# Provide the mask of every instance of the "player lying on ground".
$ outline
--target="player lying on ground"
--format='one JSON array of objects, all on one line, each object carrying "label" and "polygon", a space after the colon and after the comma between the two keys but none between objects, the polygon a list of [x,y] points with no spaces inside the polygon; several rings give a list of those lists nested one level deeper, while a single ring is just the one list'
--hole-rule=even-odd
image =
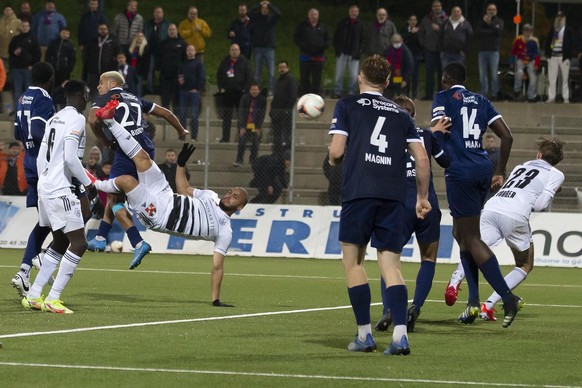
[{"label": "player lying on ground", "polygon": [[[556,193],[561,190],[561,186],[564,181],[564,174],[554,167],[563,159],[563,143],[560,139],[547,137],[541,139],[538,144],[539,148],[535,159],[516,166],[499,192],[486,203],[480,221],[480,228],[482,240],[490,247],[498,246],[504,238],[514,255],[516,267],[504,278],[511,290],[515,289],[528,275],[532,271],[534,264],[534,251],[533,240],[529,221],[532,211],[542,211],[548,207]],[[461,264],[453,274],[445,292],[445,299],[448,305],[453,305],[457,298],[459,286],[466,274]],[[496,321],[494,305],[501,299],[498,293],[494,292],[481,307],[480,317],[485,320]]]},{"label": "player lying on ground", "polygon": [[[220,288],[224,272],[224,259],[232,239],[232,230],[230,226],[230,216],[244,207],[248,201],[248,193],[244,188],[238,187],[231,188],[220,200],[214,191],[196,189],[189,186],[184,167],[194,150],[194,146],[185,144],[177,159],[176,183],[178,194],[173,193],[163,173],[139,144],[122,126],[113,119],[118,101],[112,100],[105,107],[98,110],[96,114],[109,129],[123,151],[136,165],[139,181],[129,175],[123,175],[107,181],[94,181],[97,189],[109,193],[125,193],[129,204],[140,221],[148,228],[160,232],[179,235],[191,239],[215,241],[211,279],[212,297],[214,306],[225,306],[220,300]],[[130,264],[130,270],[141,264],[142,258],[134,258]]]}]

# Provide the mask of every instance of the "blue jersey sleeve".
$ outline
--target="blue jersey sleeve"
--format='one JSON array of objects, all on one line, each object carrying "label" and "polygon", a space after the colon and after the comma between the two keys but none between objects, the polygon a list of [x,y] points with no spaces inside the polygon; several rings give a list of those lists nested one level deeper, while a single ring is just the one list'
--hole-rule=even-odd
[{"label": "blue jersey sleeve", "polygon": [[349,136],[348,130],[349,126],[344,102],[345,101],[341,100],[336,104],[334,111],[329,133],[331,135],[336,134],[340,134],[345,136]]},{"label": "blue jersey sleeve", "polygon": [[488,99],[487,102],[487,123],[489,126],[492,122],[501,117],[501,116],[497,111],[493,105]]},{"label": "blue jersey sleeve", "polygon": [[154,103],[149,101],[142,98],[139,98],[140,102],[142,106],[142,111],[145,113],[152,113],[150,112],[154,109],[155,105]]},{"label": "blue jersey sleeve", "polygon": [[435,97],[433,101],[431,115],[431,122],[438,121],[441,117],[446,116],[446,99],[443,93],[438,93]]},{"label": "blue jersey sleeve", "polygon": [[436,162],[443,168],[448,168],[450,164],[450,159],[448,155],[439,143],[435,135],[429,132],[430,136],[431,148],[431,153]]}]

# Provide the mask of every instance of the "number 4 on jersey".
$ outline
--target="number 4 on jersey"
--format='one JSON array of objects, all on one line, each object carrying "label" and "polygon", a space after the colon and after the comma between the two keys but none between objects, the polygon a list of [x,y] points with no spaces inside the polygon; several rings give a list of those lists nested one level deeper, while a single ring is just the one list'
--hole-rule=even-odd
[{"label": "number 4 on jersey", "polygon": [[377,146],[380,153],[385,153],[388,147],[388,143],[386,140],[386,135],[381,134],[381,130],[387,117],[380,116],[377,121],[370,139],[370,144]]}]

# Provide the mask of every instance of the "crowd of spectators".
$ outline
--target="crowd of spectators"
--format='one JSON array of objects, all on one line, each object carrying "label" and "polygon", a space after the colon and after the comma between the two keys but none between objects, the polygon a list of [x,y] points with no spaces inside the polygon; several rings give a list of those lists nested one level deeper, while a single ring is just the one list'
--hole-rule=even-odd
[{"label": "crowd of spectators", "polygon": [[[330,65],[330,50],[335,57],[335,74],[329,95],[336,98],[357,93],[357,75],[361,58],[378,53],[390,62],[393,70],[384,96],[391,98],[400,94],[430,100],[441,88],[441,69],[449,62],[466,62],[468,52],[477,51],[481,93],[493,100],[500,98],[500,81],[498,77],[504,22],[498,15],[495,2],[487,3],[482,16],[473,26],[464,16],[461,5],[445,10],[440,0],[434,0],[426,14],[399,14],[408,21],[400,28],[392,21],[386,7],[378,7],[372,20],[362,20],[358,4],[346,6],[346,14],[332,27],[321,22],[318,8],[308,9],[305,19],[296,21],[292,38],[299,55],[292,63],[287,57],[276,60],[276,33],[279,22],[285,18],[279,8],[267,0],[252,5],[240,4],[234,20],[221,27],[231,43],[215,74],[207,74],[204,62],[207,42],[214,35],[211,26],[199,16],[199,8],[192,6],[184,10],[184,19],[173,23],[167,19],[162,6],[155,6],[151,19],[139,14],[138,1],[128,0],[112,20],[108,20],[100,0],[88,0],[76,31],[76,43],[71,41],[71,28],[53,0],[45,0],[43,9],[32,10],[29,2],[23,1],[18,9],[5,4],[0,21],[0,93],[7,82],[12,92],[12,104],[0,103],[0,109],[14,110],[18,98],[30,85],[30,68],[40,60],[50,62],[55,70],[55,94],[71,77],[79,49],[82,66],[81,77],[88,83],[92,97],[96,94],[100,73],[118,70],[126,80],[125,89],[137,95],[160,94],[162,106],[174,110],[184,126],[190,129],[192,140],[197,140],[200,109],[208,78],[217,84],[215,99],[223,124],[221,142],[231,142],[232,118],[238,118],[234,141],[239,143],[239,152],[233,165],[241,165],[247,144],[251,145],[251,163],[256,159],[258,143],[266,137],[261,131],[262,119],[268,115],[271,120],[270,140],[275,156],[282,161],[291,141],[292,110],[298,96],[307,93],[325,94],[322,78],[324,68]],[[582,54],[582,29],[575,34],[563,12],[557,12],[543,51],[531,25],[523,25],[508,54],[510,67],[514,73],[512,98],[518,101],[540,102],[538,79],[543,53],[547,61],[548,103],[571,101],[569,73],[571,59]],[[271,110],[263,113],[263,97],[271,98]],[[288,73],[294,62],[299,76],[298,81]],[[420,79],[424,79],[424,90],[420,90]],[[254,96],[258,88],[261,97]],[[55,95],[55,103],[62,100]]]}]

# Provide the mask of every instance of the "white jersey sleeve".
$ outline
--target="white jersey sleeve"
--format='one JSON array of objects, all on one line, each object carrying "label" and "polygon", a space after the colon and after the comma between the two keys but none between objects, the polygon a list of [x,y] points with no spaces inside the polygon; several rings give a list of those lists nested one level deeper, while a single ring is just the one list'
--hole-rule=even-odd
[{"label": "white jersey sleeve", "polygon": [[[519,221],[528,222],[531,212],[534,208],[541,210],[547,206],[557,191],[564,181],[564,177],[563,173],[543,160],[539,159],[526,162],[515,167],[509,176],[502,188],[486,203],[484,209],[496,212],[502,214]],[[546,206],[535,205],[540,197],[545,197],[546,199],[542,201]]]}]

